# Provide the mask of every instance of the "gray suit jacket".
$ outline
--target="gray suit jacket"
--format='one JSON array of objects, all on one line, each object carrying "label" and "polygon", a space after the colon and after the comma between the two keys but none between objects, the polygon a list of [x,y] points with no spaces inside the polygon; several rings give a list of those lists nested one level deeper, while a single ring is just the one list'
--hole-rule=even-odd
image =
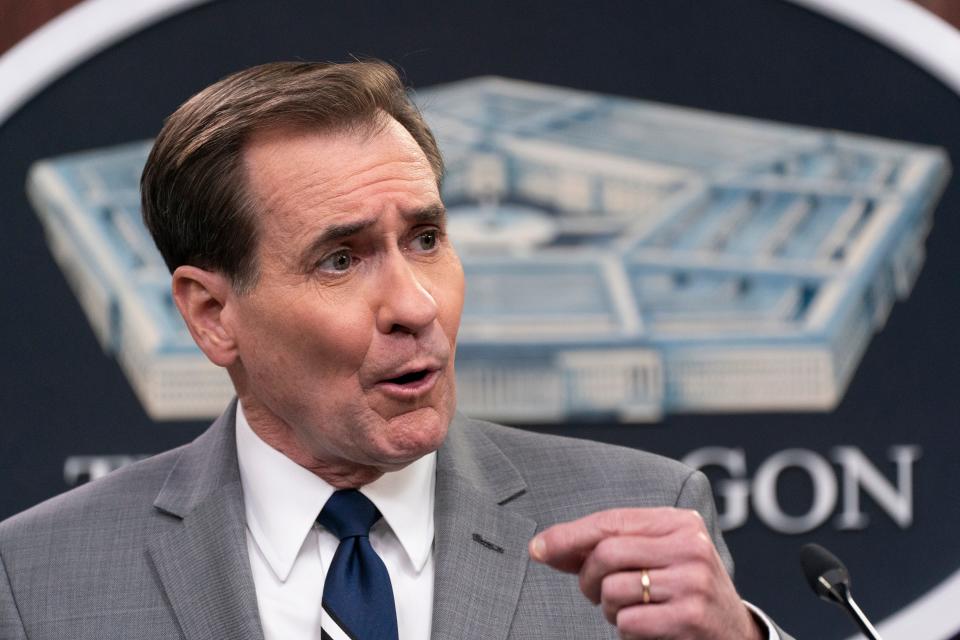
[{"label": "gray suit jacket", "polygon": [[[234,428],[235,404],[204,434],[190,444],[124,468],[101,479],[43,503],[0,524],[0,640],[93,639],[263,639],[246,547],[243,498],[236,456]],[[672,461],[643,452],[582,441],[545,436],[457,417],[437,458],[434,639],[615,638],[614,631],[578,591],[576,577],[560,574],[528,560],[526,546],[533,533],[552,524],[615,506],[675,505],[697,509],[704,515],[722,557],[732,570],[729,555],[716,527],[713,502],[705,476]]]}]

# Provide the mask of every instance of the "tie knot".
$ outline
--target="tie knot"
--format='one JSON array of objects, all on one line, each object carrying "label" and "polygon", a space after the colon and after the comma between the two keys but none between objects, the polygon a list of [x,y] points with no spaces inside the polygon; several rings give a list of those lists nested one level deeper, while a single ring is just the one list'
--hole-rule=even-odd
[{"label": "tie knot", "polygon": [[354,489],[336,491],[327,501],[317,519],[318,522],[341,540],[351,537],[362,536],[367,536],[371,527],[379,520],[381,514],[373,503],[361,493]]}]

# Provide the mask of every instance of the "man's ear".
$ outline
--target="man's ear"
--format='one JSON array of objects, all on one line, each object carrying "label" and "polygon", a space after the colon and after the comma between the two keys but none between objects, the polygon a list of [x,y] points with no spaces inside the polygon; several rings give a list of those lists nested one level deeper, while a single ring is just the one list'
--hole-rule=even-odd
[{"label": "man's ear", "polygon": [[194,340],[210,361],[222,367],[229,367],[236,359],[236,339],[226,321],[225,307],[235,295],[229,277],[217,272],[208,271],[194,266],[182,265],[174,271],[172,279],[172,291],[174,301]]}]

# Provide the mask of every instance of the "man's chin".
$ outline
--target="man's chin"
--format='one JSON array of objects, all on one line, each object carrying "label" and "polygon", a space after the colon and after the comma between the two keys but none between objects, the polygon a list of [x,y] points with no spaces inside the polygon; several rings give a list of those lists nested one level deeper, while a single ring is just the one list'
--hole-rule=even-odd
[{"label": "man's chin", "polygon": [[402,467],[438,449],[444,441],[452,415],[446,411],[441,411],[432,406],[414,409],[392,416],[386,420],[383,448],[387,458]]}]

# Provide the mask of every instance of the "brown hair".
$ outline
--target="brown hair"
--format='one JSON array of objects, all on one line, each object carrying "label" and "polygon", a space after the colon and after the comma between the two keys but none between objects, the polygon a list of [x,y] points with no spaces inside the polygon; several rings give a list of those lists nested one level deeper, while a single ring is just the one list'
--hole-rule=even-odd
[{"label": "brown hair", "polygon": [[241,292],[250,289],[258,280],[255,253],[257,233],[257,213],[247,193],[242,155],[245,143],[254,132],[273,126],[292,125],[328,131],[377,126],[384,113],[398,121],[412,136],[426,155],[439,184],[443,171],[443,161],[433,135],[409,97],[393,66],[373,60],[338,64],[328,63],[282,62],[261,65],[232,74],[194,95],[169,117],[153,145],[141,178],[141,196],[144,221],[170,270],[186,263],[229,275],[234,288]]}]

